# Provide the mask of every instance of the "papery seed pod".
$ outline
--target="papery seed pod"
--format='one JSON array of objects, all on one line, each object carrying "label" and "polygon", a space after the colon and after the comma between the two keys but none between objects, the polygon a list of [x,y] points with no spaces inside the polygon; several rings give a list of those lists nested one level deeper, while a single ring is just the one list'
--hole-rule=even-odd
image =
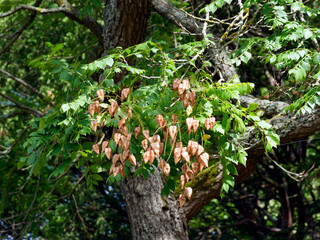
[{"label": "papery seed pod", "polygon": [[99,156],[100,154],[100,149],[99,144],[94,144],[93,147],[93,151],[96,152]]},{"label": "papery seed pod", "polygon": [[110,160],[111,159],[111,155],[112,151],[111,148],[106,148],[105,150],[105,154],[108,159]]},{"label": "papery seed pod", "polygon": [[110,168],[109,175],[113,174],[113,171],[115,167],[115,165],[116,164],[112,163]]},{"label": "papery seed pod", "polygon": [[[128,133],[126,137],[127,137],[127,141],[129,141],[129,143],[130,143],[132,135],[131,133]],[[130,145],[130,144],[129,144]]]},{"label": "papery seed pod", "polygon": [[154,161],[155,157],[155,154],[153,150],[149,150],[148,153],[149,151],[149,161],[150,165],[152,165]]},{"label": "papery seed pod", "polygon": [[181,154],[182,148],[175,148],[174,151],[174,162],[176,166],[177,164],[180,160],[181,158]]},{"label": "papery seed pod", "polygon": [[130,90],[129,88],[124,88],[121,92],[121,101],[123,101],[128,97]]},{"label": "papery seed pod", "polygon": [[95,106],[92,102],[88,107],[89,114],[93,117],[95,110]]},{"label": "papery seed pod", "polygon": [[149,130],[143,130],[142,133],[145,138],[145,139],[149,139]]},{"label": "papery seed pod", "polygon": [[188,105],[189,101],[189,94],[185,94],[187,95],[183,98],[183,104],[185,109]]},{"label": "papery seed pod", "polygon": [[165,131],[163,133],[164,142],[166,142],[168,138],[168,133],[169,132]]},{"label": "papery seed pod", "polygon": [[115,166],[113,170],[113,176],[116,177],[119,172],[120,168],[119,166]]},{"label": "papery seed pod", "polygon": [[213,129],[215,122],[215,118],[213,117],[211,117],[209,121],[210,129]]},{"label": "papery seed pod", "polygon": [[100,109],[100,104],[98,100],[96,100],[95,102],[94,100],[94,104],[93,102],[95,109],[95,110],[99,115]]},{"label": "papery seed pod", "polygon": [[183,147],[183,143],[181,142],[177,142],[176,144],[176,148],[182,148]]},{"label": "papery seed pod", "polygon": [[190,169],[188,169],[186,173],[186,174],[190,180],[191,179],[193,182],[194,180],[194,174],[192,170]]},{"label": "papery seed pod", "polygon": [[189,182],[190,179],[188,175],[186,173],[185,176],[186,182]]},{"label": "papery seed pod", "polygon": [[104,102],[104,93],[102,89],[99,89],[97,92],[97,96],[100,98],[101,102]]},{"label": "papery seed pod", "polygon": [[193,127],[193,118],[187,118],[186,121],[187,128],[187,132],[190,133]]},{"label": "papery seed pod", "polygon": [[127,149],[123,151],[121,155],[121,159],[120,159],[122,163],[123,164],[124,164],[126,159],[128,158],[130,151]]},{"label": "papery seed pod", "polygon": [[118,103],[116,101],[112,101],[109,108],[109,112],[112,118],[114,115],[115,114],[116,114],[118,110]]},{"label": "papery seed pod", "polygon": [[178,91],[178,95],[180,96],[184,94],[186,89],[185,85],[182,83],[180,83],[177,90]]},{"label": "papery seed pod", "polygon": [[160,154],[160,144],[158,143],[153,143],[152,142],[151,147],[156,155],[159,156]]},{"label": "papery seed pod", "polygon": [[156,134],[158,135],[155,135],[153,136],[151,141],[149,142],[156,143],[160,143],[161,140],[160,135]]},{"label": "papery seed pod", "polygon": [[181,80],[177,78],[175,80],[174,78],[173,85],[173,90],[177,90],[179,85],[181,82]]},{"label": "papery seed pod", "polygon": [[135,156],[131,154],[132,155],[129,155],[128,159],[130,163],[134,166],[136,166],[136,160]]},{"label": "papery seed pod", "polygon": [[196,155],[196,154],[198,150],[198,145],[200,145],[196,142],[194,141],[191,141],[190,154],[192,156]]},{"label": "papery seed pod", "polygon": [[181,189],[183,189],[185,185],[186,181],[185,176],[183,175],[181,175],[180,178]]},{"label": "papery seed pod", "polygon": [[190,92],[189,97],[190,103],[191,101],[191,105],[193,108],[196,100],[196,93],[194,92]]},{"label": "papery seed pod", "polygon": [[164,123],[164,117],[160,114],[156,116],[156,120],[157,124],[159,127],[160,128],[162,128]]},{"label": "papery seed pod", "polygon": [[210,128],[210,118],[206,118],[205,121],[205,123],[204,123],[207,130],[211,129]]},{"label": "papery seed pod", "polygon": [[169,127],[169,134],[172,139],[176,139],[175,138],[177,131],[177,127],[172,125],[172,126]]},{"label": "papery seed pod", "polygon": [[121,130],[120,128],[121,133],[126,136],[128,135],[128,129],[125,125]]},{"label": "papery seed pod", "polygon": [[161,158],[159,164],[160,167],[162,171],[163,171],[165,164],[166,166],[166,161]]},{"label": "papery seed pod", "polygon": [[101,152],[104,152],[107,147],[108,147],[109,141],[103,141],[102,144]]},{"label": "papery seed pod", "polygon": [[170,172],[170,165],[167,163],[166,163],[163,169],[164,174],[168,176],[169,176]]},{"label": "papery seed pod", "polygon": [[144,152],[143,155],[144,163],[147,164],[149,160],[149,155],[148,151]]},{"label": "papery seed pod", "polygon": [[119,172],[122,177],[124,177],[125,172],[124,167],[121,163],[119,167]]},{"label": "papery seed pod", "polygon": [[193,120],[193,128],[195,134],[199,126],[199,120]]},{"label": "papery seed pod", "polygon": [[183,151],[182,153],[181,151],[181,155],[184,160],[188,163],[190,163],[190,157],[187,151]]},{"label": "papery seed pod", "polygon": [[209,155],[209,154],[205,152],[206,153],[202,153],[199,158],[200,164],[201,164],[206,167],[208,167]]},{"label": "papery seed pod", "polygon": [[166,119],[164,119],[163,126],[162,125],[162,130],[165,131],[167,130],[167,124],[168,124]]},{"label": "papery seed pod", "polygon": [[185,193],[186,197],[190,200],[192,195],[192,188],[190,187],[186,187],[185,189]]},{"label": "papery seed pod", "polygon": [[121,139],[121,134],[119,133],[115,133],[114,136],[115,145],[117,146],[119,143]]},{"label": "papery seed pod", "polygon": [[141,131],[141,128],[140,127],[136,127],[134,133],[135,131],[135,138],[137,139]]},{"label": "papery seed pod", "polygon": [[133,109],[129,108],[127,110],[127,115],[129,119],[132,119],[132,110]]},{"label": "papery seed pod", "polygon": [[148,140],[146,139],[144,139],[141,143],[144,150],[146,151],[148,148]]},{"label": "papery seed pod", "polygon": [[186,79],[182,81],[182,84],[184,84],[186,90],[190,89],[189,88],[189,81],[190,80]]},{"label": "papery seed pod", "polygon": [[120,155],[118,154],[114,154],[112,159],[112,163],[116,164],[120,159]]},{"label": "papery seed pod", "polygon": [[175,139],[170,138],[170,141],[169,142],[171,147],[173,148],[175,143]]},{"label": "papery seed pod", "polygon": [[121,135],[121,144],[125,150],[126,149],[130,146],[127,146],[127,138],[123,135]]},{"label": "papery seed pod", "polygon": [[125,127],[126,123],[126,119],[124,118],[123,118],[119,121],[118,126],[118,128],[121,129],[124,127]]},{"label": "papery seed pod", "polygon": [[204,149],[202,145],[198,144],[198,146],[197,155],[200,156],[204,151]]},{"label": "papery seed pod", "polygon": [[191,166],[195,177],[197,175],[199,171],[200,165],[198,162],[195,162],[191,164]]},{"label": "papery seed pod", "polygon": [[94,121],[91,121],[91,127],[96,133],[97,129],[97,124],[96,120],[92,120]]},{"label": "papery seed pod", "polygon": [[187,163],[186,163],[182,165],[181,168],[182,171],[184,175],[186,175],[186,171],[189,169],[189,165],[188,167]]},{"label": "papery seed pod", "polygon": [[179,97],[182,102],[184,98],[185,98],[187,94],[186,92],[181,93],[183,94],[179,94]]},{"label": "papery seed pod", "polygon": [[186,196],[184,194],[180,194],[179,197],[179,201],[180,207],[183,207],[186,202]]},{"label": "papery seed pod", "polygon": [[199,172],[201,172],[205,166],[201,164],[199,164]]},{"label": "papery seed pod", "polygon": [[176,124],[178,121],[178,116],[176,115],[172,115],[171,118],[172,124]]},{"label": "papery seed pod", "polygon": [[162,142],[160,142],[160,155],[163,154],[164,148],[164,143]]}]

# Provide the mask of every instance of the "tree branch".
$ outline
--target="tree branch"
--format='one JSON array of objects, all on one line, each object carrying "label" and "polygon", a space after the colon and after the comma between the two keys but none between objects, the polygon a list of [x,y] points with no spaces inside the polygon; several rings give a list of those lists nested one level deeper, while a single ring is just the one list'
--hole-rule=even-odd
[{"label": "tree branch", "polygon": [[55,0],[55,1],[59,6],[63,8],[63,12],[66,16],[82,25],[86,27],[92,32],[94,36],[96,36],[100,44],[104,43],[103,42],[102,26],[101,28],[101,26],[95,19],[91,18],[86,14],[82,14],[81,11],[71,6],[71,5],[68,1],[64,0],[63,1],[59,0]]},{"label": "tree branch", "polygon": [[30,107],[24,105],[18,102],[10,97],[5,95],[1,93],[0,92],[0,96],[1,96],[6,99],[10,101],[16,105],[16,107],[26,111],[27,112],[31,113],[32,114],[37,117],[41,117],[45,115],[45,114],[41,112]]},{"label": "tree branch", "polygon": [[[32,13],[29,18],[27,22],[17,31],[11,36],[13,36],[10,42],[0,51],[0,55],[2,55],[6,50],[11,47],[16,40],[17,40],[24,30],[28,28],[32,23],[34,20],[36,16],[36,13]],[[41,4],[42,0],[37,0],[34,5],[34,7],[38,7]]]},{"label": "tree branch", "polygon": [[[186,205],[180,210],[186,215],[187,219],[191,219],[200,209],[212,199],[219,196],[222,183],[222,175],[221,164],[218,162],[212,166],[198,174],[195,181],[188,184],[192,187],[194,192],[191,201],[187,201]],[[320,130],[320,109],[316,107],[310,114],[306,114],[298,117],[292,114],[286,114],[278,115],[269,121],[269,122],[280,137],[281,144],[299,140],[311,135]],[[235,176],[236,184],[240,183],[246,180],[253,172],[259,159],[265,152],[262,142],[257,140],[255,130],[254,128],[248,128],[241,141],[242,145],[248,146],[247,153],[248,153],[246,167],[242,165],[238,165],[237,168],[239,176]]]},{"label": "tree branch", "polygon": [[45,98],[44,97],[38,90],[34,88],[29,84],[27,83],[23,80],[17,77],[2,69],[0,69],[0,73],[3,73],[5,76],[10,78],[19,83],[33,92],[41,98]]},{"label": "tree branch", "polygon": [[[34,6],[25,5],[21,5],[14,9],[5,13],[1,14],[0,13],[0,18],[6,17],[11,15],[21,10],[28,10],[33,12],[33,13],[30,17],[30,19],[33,15],[33,18],[31,22],[33,21],[36,14],[47,14],[62,13],[71,19],[88,28],[99,41],[101,43],[103,42],[102,29],[102,28],[95,19],[91,18],[87,15],[85,14],[81,14],[81,11],[73,7],[66,1],[61,1],[55,0],[55,2],[60,6],[57,8],[51,8],[47,9],[43,8],[38,8],[39,4]],[[9,47],[4,47],[6,48],[2,51],[0,53],[1,54]],[[25,27],[22,31],[26,28],[28,27]],[[27,25],[29,26],[31,23]]]}]

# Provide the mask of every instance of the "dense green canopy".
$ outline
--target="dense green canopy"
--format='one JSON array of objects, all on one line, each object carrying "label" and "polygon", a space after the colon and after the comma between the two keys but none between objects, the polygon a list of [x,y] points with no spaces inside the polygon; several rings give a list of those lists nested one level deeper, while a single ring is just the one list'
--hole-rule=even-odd
[{"label": "dense green canopy", "polygon": [[[221,0],[211,1],[188,0],[184,1],[144,1],[149,7],[143,14],[149,23],[142,32],[143,38],[132,46],[131,42],[105,46],[108,38],[106,30],[109,26],[106,5],[108,1],[94,0],[67,1],[23,0],[16,1],[0,0],[0,86],[0,238],[13,239],[132,239],[132,215],[128,218],[121,180],[130,176],[147,178],[160,167],[164,184],[161,193],[163,200],[171,196],[180,204],[179,212],[188,220],[189,239],[317,239],[320,235],[320,202],[319,198],[320,156],[319,134],[320,78],[320,10],[318,1],[273,0],[269,1],[250,0],[244,1]],[[137,20],[121,15],[128,25],[138,29]],[[108,158],[107,147],[113,156]],[[137,126],[141,132],[135,136]]]}]

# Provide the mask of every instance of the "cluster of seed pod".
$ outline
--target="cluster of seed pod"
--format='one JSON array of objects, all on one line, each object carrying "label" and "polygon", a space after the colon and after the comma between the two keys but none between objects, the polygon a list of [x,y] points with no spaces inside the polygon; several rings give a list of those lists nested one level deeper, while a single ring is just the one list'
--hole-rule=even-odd
[{"label": "cluster of seed pod", "polygon": [[[123,178],[124,176],[124,164],[127,159],[131,164],[136,165],[136,159],[134,155],[130,154],[129,147],[130,147],[131,135],[128,130],[126,126],[126,119],[122,118],[118,124],[118,130],[115,130],[113,136],[116,146],[123,149],[122,153],[114,154],[112,157],[112,164],[110,168],[110,176],[112,173],[115,177],[119,172]],[[103,141],[102,144],[97,143],[93,145],[93,151],[100,155],[100,144],[101,146],[101,153],[104,153],[109,160],[111,160],[112,151],[110,147],[108,147],[110,141]],[[88,108],[89,113],[93,118],[95,111],[98,115],[100,112],[100,102],[97,100],[90,104]],[[108,110],[111,117],[113,117],[117,112],[119,107],[117,102],[114,100],[112,100]],[[121,93],[121,100],[124,101],[128,97],[130,90],[129,88],[124,88]],[[99,115],[95,119],[91,121],[91,125],[92,129],[96,132],[98,123]],[[97,93],[98,98],[103,102],[104,100],[104,93],[101,88]],[[127,115],[129,119],[132,119],[132,111],[129,107],[127,110]],[[103,122],[98,124],[101,128],[104,125]]]},{"label": "cluster of seed pod", "polygon": [[[203,147],[196,141],[189,140],[188,145],[184,147],[182,142],[177,142],[177,134],[178,128],[177,126],[178,118],[175,114],[171,116],[171,124],[168,124],[167,120],[160,114],[156,116],[157,124],[163,135],[163,142],[159,134],[150,137],[149,130],[142,130],[143,139],[140,143],[144,150],[143,159],[144,163],[152,165],[157,156],[160,168],[165,175],[169,176],[170,172],[170,164],[160,157],[164,150],[165,143],[168,139],[173,152],[175,165],[181,162],[181,169],[183,174],[180,177],[181,187],[184,191],[179,197],[180,207],[184,205],[187,199],[191,199],[193,189],[184,185],[191,180],[193,181],[196,176],[204,167],[208,167],[209,154],[205,152]],[[116,146],[120,149],[122,149],[121,153],[112,154],[112,150],[109,146],[109,141],[104,141],[100,144],[93,144],[93,151],[100,155],[100,145],[102,154],[103,152],[110,161],[112,157],[112,164],[110,168],[110,175],[116,176],[119,173],[124,178],[124,165],[127,160],[134,166],[137,164],[135,156],[131,154],[129,149],[132,135],[128,130],[126,118],[122,118],[118,123],[118,129],[114,129],[113,138]],[[185,80],[175,79],[173,84],[173,88],[178,91],[180,98],[184,103],[185,108],[189,105],[193,108],[195,101],[197,95],[193,92],[189,91],[189,81]],[[89,112],[92,117],[96,111],[98,115],[96,119],[91,122],[92,129],[97,132],[97,121],[101,127],[104,124],[98,121],[100,109],[100,102],[96,99],[89,107]],[[191,118],[186,118],[187,133],[196,133],[199,127],[199,120]],[[112,100],[108,110],[112,118],[117,112],[119,107],[117,101]],[[205,126],[207,130],[213,128],[215,121],[215,117],[210,117],[205,120]],[[123,101],[129,96],[130,88],[124,88],[121,93],[121,100]],[[136,127],[134,131],[134,135],[137,140],[141,132],[141,127]],[[104,101],[104,95],[103,90],[97,90],[97,95],[102,102]],[[132,110],[128,107],[127,112],[128,119],[132,119]]]},{"label": "cluster of seed pod", "polygon": [[181,81],[180,79],[176,78],[173,82],[173,90],[177,91],[181,101],[182,101],[185,108],[190,104],[193,109],[196,99],[196,93],[192,91],[188,91],[190,87],[189,84],[189,80],[187,79]]}]

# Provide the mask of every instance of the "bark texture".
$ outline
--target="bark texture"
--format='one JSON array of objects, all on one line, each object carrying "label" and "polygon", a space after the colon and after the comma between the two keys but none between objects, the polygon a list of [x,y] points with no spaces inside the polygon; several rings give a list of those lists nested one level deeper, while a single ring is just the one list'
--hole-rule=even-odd
[{"label": "bark texture", "polygon": [[144,40],[147,24],[149,18],[150,12],[150,5],[148,0],[105,0],[104,21],[104,27],[103,31],[105,54],[109,50],[114,48],[120,46],[124,48],[135,45],[142,42]]},{"label": "bark texture", "polygon": [[[296,116],[292,114],[280,114],[271,119],[269,122],[280,137],[281,144],[299,140],[311,135],[320,130],[320,109],[316,108],[311,113],[300,116]],[[182,209],[189,221],[205,204],[207,204],[212,199],[219,196],[220,190],[222,183],[222,172],[218,163],[200,173],[194,182],[190,184],[194,191],[191,201],[188,201]],[[265,152],[262,142],[257,140],[255,128],[248,128],[247,132],[246,132],[241,140],[241,144],[248,147],[247,152],[248,153],[246,167],[239,164],[237,168],[239,176],[235,176],[236,184],[243,182],[252,174],[258,161]],[[270,102],[270,108],[272,104],[274,103]]]},{"label": "bark texture", "polygon": [[154,239],[161,240],[168,240],[179,239],[183,240],[188,239],[185,215],[180,213],[178,203],[174,197],[170,196],[162,198],[161,195],[161,191],[164,186],[160,171],[155,167],[155,172],[146,179],[139,177],[135,178],[131,176],[128,177],[122,182],[121,187],[124,197],[129,218],[131,225],[133,239],[146,240]]}]

